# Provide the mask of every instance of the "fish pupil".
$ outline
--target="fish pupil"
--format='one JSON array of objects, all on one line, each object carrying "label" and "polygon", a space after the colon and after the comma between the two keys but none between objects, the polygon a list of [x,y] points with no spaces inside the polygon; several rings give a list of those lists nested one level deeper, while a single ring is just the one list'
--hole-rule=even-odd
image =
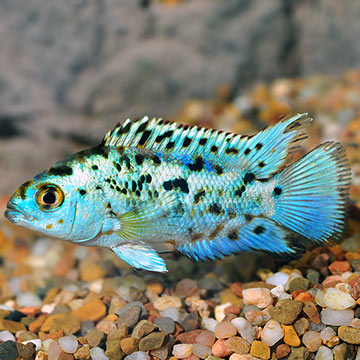
[{"label": "fish pupil", "polygon": [[43,199],[44,204],[49,205],[53,205],[56,201],[56,195],[54,190],[50,189],[43,195]]}]

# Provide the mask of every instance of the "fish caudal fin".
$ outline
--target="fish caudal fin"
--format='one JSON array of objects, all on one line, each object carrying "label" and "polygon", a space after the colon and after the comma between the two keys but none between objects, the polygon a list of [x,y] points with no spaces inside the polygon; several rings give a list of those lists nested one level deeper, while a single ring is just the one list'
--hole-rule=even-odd
[{"label": "fish caudal fin", "polygon": [[349,198],[349,189],[351,181],[351,170],[344,149],[339,143],[327,142],[316,148],[296,162],[286,168],[274,177],[277,181],[274,188],[275,208],[275,214],[270,218],[279,224],[316,243],[341,240],[345,229],[345,223],[346,209]]}]

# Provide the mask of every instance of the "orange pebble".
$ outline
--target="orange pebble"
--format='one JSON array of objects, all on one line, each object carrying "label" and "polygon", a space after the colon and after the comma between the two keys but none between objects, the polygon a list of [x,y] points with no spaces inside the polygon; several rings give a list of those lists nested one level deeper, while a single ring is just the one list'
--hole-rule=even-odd
[{"label": "orange pebble", "polygon": [[300,301],[304,303],[305,302],[312,302],[314,301],[314,297],[309,293],[306,291],[301,292],[298,296],[294,299]]},{"label": "orange pebble", "polygon": [[298,335],[295,330],[295,328],[291,325],[285,325],[281,324],[282,327],[284,332],[284,336],[283,340],[285,343],[286,344],[290,346],[296,347],[300,346],[301,342],[301,341]]}]

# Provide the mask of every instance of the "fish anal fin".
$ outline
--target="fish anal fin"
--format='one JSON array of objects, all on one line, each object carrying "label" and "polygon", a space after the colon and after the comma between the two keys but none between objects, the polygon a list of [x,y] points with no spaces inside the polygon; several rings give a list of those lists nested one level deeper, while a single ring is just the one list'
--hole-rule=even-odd
[{"label": "fish anal fin", "polygon": [[217,237],[211,240],[205,238],[193,243],[187,243],[176,249],[182,253],[197,260],[202,260],[220,258],[227,255],[234,254],[245,251],[262,251],[274,254],[282,254],[291,257],[296,257],[305,251],[305,239],[300,235],[280,225],[271,219],[263,217],[253,217],[250,222],[244,223],[243,218],[239,217],[238,221],[233,221],[230,228],[228,228]]},{"label": "fish anal fin", "polygon": [[132,244],[122,244],[112,248],[115,254],[134,268],[141,269],[158,272],[167,272],[167,268],[165,262],[151,246],[143,243],[136,243]]}]

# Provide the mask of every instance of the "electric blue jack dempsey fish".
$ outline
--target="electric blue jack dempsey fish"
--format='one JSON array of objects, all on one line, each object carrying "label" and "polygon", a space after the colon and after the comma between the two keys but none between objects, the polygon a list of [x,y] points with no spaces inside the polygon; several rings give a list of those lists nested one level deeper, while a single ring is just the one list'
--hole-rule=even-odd
[{"label": "electric blue jack dempsey fish", "polygon": [[158,119],[145,117],[136,121],[127,120],[107,133],[100,145],[77,153],[63,160],[21,185],[8,202],[5,215],[12,223],[78,244],[111,248],[118,256],[136,268],[162,272],[167,271],[166,264],[158,254],[175,250],[196,260],[214,259],[238,252],[263,251],[290,259],[304,252],[306,244],[321,244],[339,240],[343,237],[351,176],[350,168],[344,149],[339,142],[324,142],[294,163],[291,158],[300,141],[306,138],[306,129],[312,120],[305,114],[297,114],[267,128],[253,136],[244,136],[217,130],[179,124]]}]

